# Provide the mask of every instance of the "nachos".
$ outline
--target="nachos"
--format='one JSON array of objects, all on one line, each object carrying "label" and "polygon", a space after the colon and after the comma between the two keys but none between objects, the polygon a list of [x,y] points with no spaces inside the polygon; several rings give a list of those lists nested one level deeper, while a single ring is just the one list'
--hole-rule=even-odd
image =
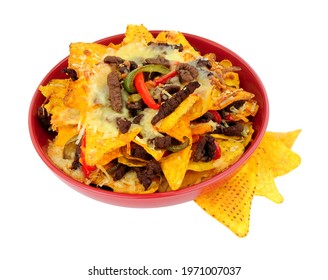
[{"label": "nachos", "polygon": [[240,84],[238,73],[243,70],[226,59],[218,61],[214,53],[202,54],[192,47],[181,32],[173,31],[162,31],[155,37],[142,25],[127,25],[125,37],[121,43],[105,45],[79,42],[70,44],[70,51],[67,68],[62,70],[67,74],[67,79],[53,79],[46,85],[39,87],[46,100],[38,110],[38,116],[47,129],[56,132],[56,137],[49,143],[48,154],[54,163],[67,174],[79,181],[116,192],[141,194],[177,190],[205,180],[226,169],[239,159],[252,139],[253,131],[252,120],[259,108],[253,93],[244,90]]}]

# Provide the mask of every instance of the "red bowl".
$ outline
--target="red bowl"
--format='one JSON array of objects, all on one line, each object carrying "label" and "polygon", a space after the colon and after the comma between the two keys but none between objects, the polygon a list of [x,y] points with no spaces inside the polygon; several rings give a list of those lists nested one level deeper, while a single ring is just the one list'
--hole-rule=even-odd
[{"label": "red bowl", "polygon": [[[75,190],[89,197],[105,203],[119,206],[144,208],[168,206],[194,200],[201,192],[214,187],[218,187],[239,170],[252,154],[259,144],[266,130],[269,116],[269,106],[266,91],[259,77],[249,64],[234,52],[219,44],[210,40],[195,35],[184,33],[187,40],[198,50],[203,54],[208,53],[215,53],[218,60],[225,59],[230,60],[233,64],[242,68],[242,70],[239,74],[242,88],[255,94],[255,98],[259,105],[259,110],[253,121],[255,131],[253,140],[239,160],[230,167],[221,173],[205,181],[183,189],[163,193],[143,194],[131,194],[117,193],[101,189],[86,185],[75,180],[67,175],[53,164],[46,152],[49,139],[52,139],[54,135],[51,134],[42,127],[37,117],[37,113],[38,107],[44,102],[44,97],[38,89],[40,85],[46,85],[52,78],[68,78],[61,70],[67,66],[68,57],[59,62],[44,78],[36,90],[30,104],[28,116],[28,123],[31,140],[38,154],[46,165],[64,182]],[[120,34],[102,39],[96,42],[102,44],[107,45],[111,42],[115,44],[119,43],[124,39],[125,34]],[[160,31],[151,31],[153,35],[157,35]]]}]

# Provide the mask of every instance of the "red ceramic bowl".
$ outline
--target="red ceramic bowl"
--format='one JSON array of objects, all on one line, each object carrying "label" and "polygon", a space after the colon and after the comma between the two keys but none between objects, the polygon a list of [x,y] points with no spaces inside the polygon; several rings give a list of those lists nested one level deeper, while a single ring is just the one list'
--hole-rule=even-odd
[{"label": "red ceramic bowl", "polygon": [[[225,59],[229,59],[233,64],[242,68],[242,70],[239,74],[242,88],[255,94],[255,98],[258,102],[260,108],[256,116],[253,121],[255,131],[254,140],[248,147],[246,151],[238,161],[226,170],[208,180],[180,190],[162,193],[146,194],[130,194],[116,193],[86,185],[71,178],[53,164],[46,152],[48,142],[54,135],[50,134],[41,126],[37,117],[37,109],[44,102],[44,97],[37,88],[31,101],[28,116],[28,123],[30,136],[37,153],[48,167],[64,182],[75,190],[89,197],[105,203],[127,207],[138,207],[142,208],[151,207],[159,207],[172,205],[190,201],[196,198],[201,192],[214,187],[218,187],[239,170],[255,150],[259,144],[266,130],[269,116],[269,106],[266,91],[259,77],[249,64],[236,54],[222,45],[207,39],[195,35],[183,33],[187,40],[198,50],[203,54],[208,53],[215,53],[218,60]],[[39,85],[46,85],[52,78],[67,78],[67,76],[60,71],[67,66],[67,56],[53,68],[45,77]],[[111,42],[115,44],[119,43],[124,39],[124,34],[120,34],[99,40],[96,42],[107,45]],[[153,35],[157,35],[160,31],[152,31]]]}]

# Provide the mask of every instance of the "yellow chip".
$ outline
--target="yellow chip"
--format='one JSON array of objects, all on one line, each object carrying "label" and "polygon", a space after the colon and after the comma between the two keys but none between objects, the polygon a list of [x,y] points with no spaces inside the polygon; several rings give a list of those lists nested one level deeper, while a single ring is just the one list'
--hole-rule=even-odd
[{"label": "yellow chip", "polygon": [[108,159],[113,157],[109,154],[115,150],[126,145],[133,140],[140,131],[140,128],[136,127],[137,128],[132,129],[123,135],[111,138],[107,136],[100,132],[94,132],[93,128],[86,128],[86,140],[85,157],[87,165],[93,166],[101,163],[103,165],[108,162],[104,162],[104,158]]},{"label": "yellow chip", "polygon": [[278,176],[288,173],[300,164],[300,157],[289,148],[294,142],[300,131],[298,130],[292,132],[282,133],[267,132],[264,136],[259,146],[254,153],[241,169],[226,183],[221,186],[219,185],[211,190],[203,193],[194,201],[209,214],[225,225],[239,237],[243,237],[248,234],[249,228],[250,213],[252,200],[254,195],[259,195],[264,196],[277,203],[281,203],[284,199],[277,189],[274,179]]},{"label": "yellow chip", "polygon": [[190,110],[197,100],[199,100],[199,96],[194,94],[191,94],[169,115],[160,121],[158,125],[158,130],[161,132],[165,132],[165,133],[173,129],[175,129],[176,126],[184,115]]},{"label": "yellow chip", "polygon": [[162,42],[175,45],[174,44],[178,45],[180,44],[183,46],[184,50],[188,50],[193,59],[196,57],[200,56],[200,53],[194,49],[194,47],[190,44],[182,33],[178,31],[162,31],[157,35],[156,40],[158,42]]},{"label": "yellow chip", "polygon": [[123,39],[122,45],[125,45],[132,42],[141,42],[147,44],[148,42],[152,42],[155,40],[153,36],[147,29],[143,24],[139,25],[135,25],[131,24],[127,26],[124,41]]},{"label": "yellow chip", "polygon": [[108,49],[108,47],[101,44],[93,43],[86,43],[79,42],[75,43],[70,43],[70,55],[68,59],[68,67],[75,70],[77,73],[78,77],[84,75],[84,76],[88,75],[92,73],[92,68],[96,65],[102,61],[103,57]]},{"label": "yellow chip", "polygon": [[274,177],[285,175],[294,169],[298,167],[301,162],[300,156],[289,149],[285,144],[272,134],[268,134],[266,133],[261,142],[260,145],[269,155],[270,165],[272,169]]},{"label": "yellow chip", "polygon": [[180,188],[181,186],[187,170],[188,164],[191,154],[191,145],[188,146],[188,147],[180,151],[171,154],[161,159],[161,167],[164,174],[168,182],[168,183],[172,190],[176,190]]},{"label": "yellow chip", "polygon": [[221,149],[221,156],[219,159],[208,162],[198,162],[190,161],[188,165],[188,170],[199,171],[197,172],[203,171],[216,169],[214,170],[213,175],[224,170],[231,165],[237,161],[244,152],[244,147],[241,142],[237,142],[233,140],[227,139],[226,140],[222,139],[215,139],[219,145]]},{"label": "yellow chip", "polygon": [[245,237],[249,231],[249,227],[251,206],[257,182],[257,165],[250,161],[242,167],[239,172],[235,175],[226,183],[222,185],[218,185],[217,187],[198,196],[195,201],[203,210],[223,224],[239,237]]},{"label": "yellow chip", "polygon": [[293,145],[295,141],[299,135],[301,131],[301,129],[298,129],[293,131],[287,132],[267,132],[268,135],[271,135],[275,137],[284,143],[288,148],[292,148]]}]

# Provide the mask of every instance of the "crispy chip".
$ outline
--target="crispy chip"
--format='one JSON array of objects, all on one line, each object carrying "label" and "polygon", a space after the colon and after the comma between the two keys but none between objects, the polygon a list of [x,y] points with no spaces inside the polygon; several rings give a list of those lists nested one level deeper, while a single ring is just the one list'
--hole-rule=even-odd
[{"label": "crispy chip", "polygon": [[77,126],[68,125],[66,126],[62,126],[58,128],[58,133],[55,139],[54,145],[59,146],[64,146],[67,142],[69,140],[78,134],[78,130]]},{"label": "crispy chip", "polygon": [[190,161],[188,165],[188,170],[199,171],[204,171],[208,170],[215,169],[215,173],[222,171],[233,164],[233,163],[237,161],[244,152],[244,147],[242,143],[229,139],[215,139],[219,145],[221,149],[221,156],[219,159],[208,162],[198,162]]},{"label": "crispy chip", "polygon": [[77,73],[78,77],[83,75],[87,75],[92,72],[92,68],[102,60],[104,55],[108,49],[108,47],[101,44],[93,43],[86,43],[79,42],[75,43],[70,43],[70,55],[68,59],[68,67],[75,70]]},{"label": "crispy chip", "polygon": [[86,133],[88,141],[86,141],[86,145],[85,154],[86,163],[91,166],[98,164],[100,161],[102,164],[106,164],[103,159],[113,158],[112,156],[108,156],[108,154],[119,148],[124,146],[133,140],[140,131],[140,128],[131,129],[131,130],[124,134],[124,138],[120,135],[112,138],[107,136],[100,132],[96,132],[91,128],[87,128]]},{"label": "crispy chip", "polygon": [[135,25],[131,24],[127,26],[124,41],[123,39],[122,45],[125,45],[132,42],[143,42],[146,44],[155,40],[153,36],[147,29],[143,24],[139,25]]},{"label": "crispy chip", "polygon": [[255,189],[257,184],[257,165],[251,160],[240,169],[240,171],[236,174],[226,183],[222,185],[218,185],[217,187],[198,196],[195,201],[203,210],[223,224],[239,237],[244,237],[248,234],[249,228],[251,206]]},{"label": "crispy chip", "polygon": [[200,53],[193,48],[195,47],[191,46],[191,45],[182,33],[178,31],[162,31],[157,35],[156,40],[158,42],[162,42],[174,45],[174,44],[177,45],[181,44],[183,46],[184,50],[188,50],[191,56],[190,59],[194,59],[196,57],[200,56]]},{"label": "crispy chip", "polygon": [[203,193],[196,198],[195,202],[209,214],[225,225],[239,237],[244,237],[248,234],[249,228],[250,213],[252,200],[254,195],[259,195],[264,196],[277,203],[281,203],[283,199],[276,186],[274,179],[278,176],[286,174],[298,166],[301,161],[299,155],[291,151],[290,149],[300,132],[300,129],[295,131],[284,133],[267,132],[264,136],[259,146],[254,153],[237,174],[236,174],[226,183]]},{"label": "crispy chip", "polygon": [[180,151],[171,154],[161,159],[161,167],[164,174],[172,190],[177,190],[182,184],[185,174],[187,170],[188,164],[191,154],[191,145],[188,146],[188,147]]},{"label": "crispy chip", "polygon": [[158,123],[158,130],[161,132],[167,132],[171,130],[176,127],[176,126],[184,115],[188,112],[199,98],[199,96],[194,94],[191,94],[183,101],[182,102],[173,112]]},{"label": "crispy chip", "polygon": [[[274,202],[279,203],[283,202],[283,197],[279,192],[274,182],[274,178],[288,173],[300,165],[301,160],[299,155],[291,151],[290,149],[300,132],[300,130],[295,130],[295,131],[284,133],[267,132],[263,138],[261,143],[252,157],[256,158],[258,165],[258,172],[259,182],[254,195],[264,196]],[[279,140],[283,138],[283,141]],[[288,146],[285,145],[286,142]]]},{"label": "crispy chip", "polygon": [[299,135],[301,131],[301,129],[298,129],[293,131],[287,132],[267,132],[268,135],[271,135],[275,137],[284,143],[288,148],[292,148],[293,145]]}]

